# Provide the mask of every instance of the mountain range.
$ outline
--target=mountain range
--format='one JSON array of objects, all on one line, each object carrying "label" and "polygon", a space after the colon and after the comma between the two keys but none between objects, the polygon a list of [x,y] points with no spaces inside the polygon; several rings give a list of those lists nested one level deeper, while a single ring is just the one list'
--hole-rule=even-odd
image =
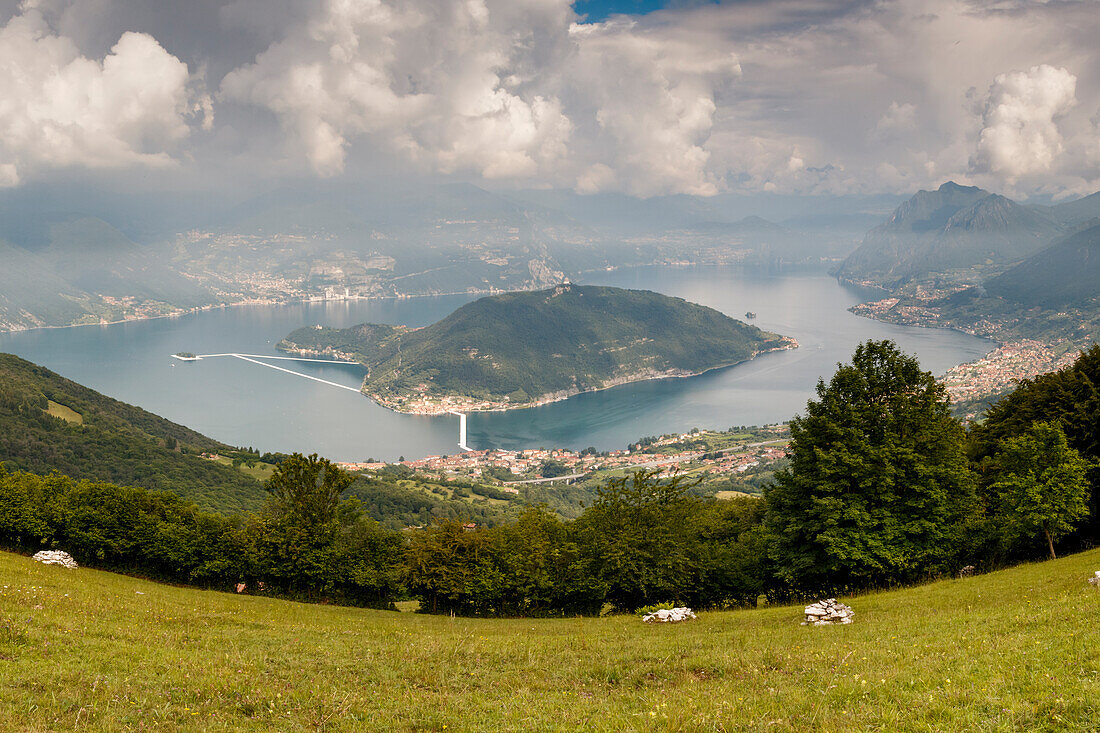
[{"label": "mountain range", "polygon": [[1100,194],[1052,207],[1026,205],[976,187],[947,182],[934,191],[921,191],[897,208],[887,221],[868,232],[859,247],[834,270],[841,279],[876,284],[893,290],[915,280],[928,279],[941,283],[955,280],[974,283],[997,275],[1048,246],[1055,240],[1089,219],[1100,215]]},{"label": "mountain range", "polygon": [[861,244],[835,271],[841,279],[882,286],[894,297],[893,306],[860,309],[885,320],[954,327],[1004,340],[1030,338],[1053,344],[1061,342],[1079,346],[1100,338],[1100,193],[1054,206],[1025,205],[983,190],[947,182],[935,191],[921,191],[897,208],[891,218],[868,233]]}]

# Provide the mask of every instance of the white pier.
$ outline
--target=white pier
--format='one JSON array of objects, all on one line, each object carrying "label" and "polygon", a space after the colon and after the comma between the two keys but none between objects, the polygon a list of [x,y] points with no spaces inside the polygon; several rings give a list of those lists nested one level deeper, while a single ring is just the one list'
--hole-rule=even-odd
[{"label": "white pier", "polygon": [[459,438],[458,445],[460,449],[466,452],[474,450],[467,445],[467,418],[466,414],[457,411],[449,410],[448,413],[459,417]]},{"label": "white pier", "polygon": [[321,363],[358,365],[356,362],[321,359],[315,359],[295,357],[286,357],[233,353],[224,353],[222,354],[210,354],[198,355],[192,359],[186,360],[199,360],[207,358],[226,357],[231,357],[300,377],[324,384],[359,393],[360,389],[298,372],[258,360],[265,359]]}]

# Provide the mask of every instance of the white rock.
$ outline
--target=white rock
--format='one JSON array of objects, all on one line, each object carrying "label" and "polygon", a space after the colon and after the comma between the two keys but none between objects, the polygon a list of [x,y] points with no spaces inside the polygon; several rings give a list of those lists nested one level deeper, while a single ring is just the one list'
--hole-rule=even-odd
[{"label": "white rock", "polygon": [[58,565],[75,570],[78,566],[74,559],[66,552],[58,550],[44,550],[34,554],[33,559],[44,564],[53,565]]},{"label": "white rock", "polygon": [[852,617],[854,613],[850,607],[837,602],[835,598],[829,598],[806,606],[804,610],[804,620],[801,625],[809,625],[818,626],[836,624],[845,624],[852,623]]},{"label": "white rock", "polygon": [[1100,571],[1096,571],[1094,577],[1089,579],[1088,582],[1096,586],[1100,587]]},{"label": "white rock", "polygon": [[660,609],[643,617],[644,622],[651,623],[655,621],[665,623],[675,623],[697,618],[690,608],[684,607],[669,609]]}]

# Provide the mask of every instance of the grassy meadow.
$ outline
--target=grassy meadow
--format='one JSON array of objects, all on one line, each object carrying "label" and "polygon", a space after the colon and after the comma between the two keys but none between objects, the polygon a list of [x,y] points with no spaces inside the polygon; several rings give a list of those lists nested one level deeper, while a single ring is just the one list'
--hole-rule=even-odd
[{"label": "grassy meadow", "polygon": [[898,731],[1100,731],[1100,591],[1085,582],[1100,565],[1100,549],[1066,558],[971,578],[845,599],[857,613],[852,626],[800,627],[801,606],[700,614],[698,621],[672,626],[648,626],[631,616],[544,620],[480,620],[310,605],[167,586],[103,572],[44,566],[22,556],[0,553],[0,731],[94,730],[313,731],[407,730]]}]

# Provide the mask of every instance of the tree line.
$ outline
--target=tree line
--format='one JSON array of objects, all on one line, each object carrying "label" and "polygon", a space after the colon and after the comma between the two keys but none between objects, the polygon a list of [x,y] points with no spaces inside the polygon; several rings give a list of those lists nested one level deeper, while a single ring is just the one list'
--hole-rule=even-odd
[{"label": "tree line", "polygon": [[764,497],[717,501],[692,494],[692,481],[643,471],[606,482],[578,518],[569,521],[541,506],[528,507],[514,522],[488,527],[448,518],[416,531],[386,530],[365,514],[357,497],[346,498],[352,477],[321,457],[296,455],[283,459],[266,485],[268,499],[262,511],[230,517],[207,513],[172,494],[0,469],[0,543],[13,549],[63,548],[84,564],[225,590],[243,582],[250,592],[380,607],[402,598],[417,598],[424,612],[508,616],[596,614],[608,608],[627,611],[662,602],[685,603],[695,608],[722,608],[910,583],[954,573],[967,564],[987,568],[1089,546],[1098,538],[1100,419],[1100,345],[1083,353],[1072,367],[1025,382],[990,409],[983,423],[968,430],[951,415],[944,386],[888,340],[859,345],[850,364],[840,365],[829,382],[821,381],[804,414],[791,421],[790,461],[765,488]]}]

